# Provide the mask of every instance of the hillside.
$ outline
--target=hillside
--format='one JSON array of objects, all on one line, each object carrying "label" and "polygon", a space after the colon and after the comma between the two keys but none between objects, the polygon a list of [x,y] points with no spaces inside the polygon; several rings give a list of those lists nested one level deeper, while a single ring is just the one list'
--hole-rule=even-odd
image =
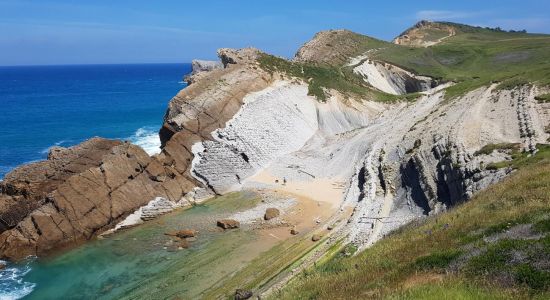
[{"label": "hillside", "polygon": [[[395,44],[375,39],[345,30],[335,30],[318,33],[312,40],[304,45],[296,54],[295,61],[337,66],[344,72],[352,67],[348,65],[350,58],[366,59],[366,55],[373,61],[384,61],[421,75],[429,76],[444,82],[453,82],[458,83],[449,88],[447,97],[452,97],[494,82],[499,82],[501,88],[512,87],[526,83],[536,83],[543,86],[550,84],[550,36],[546,35],[517,32],[507,32],[452,23],[434,23],[425,21],[419,23],[401,35],[409,35],[410,43]],[[448,37],[427,47],[416,47],[423,44],[430,34],[440,31],[453,32]],[[411,31],[416,34],[411,36]]]},{"label": "hillside", "polygon": [[313,268],[302,272],[283,292],[274,295],[274,299],[347,299],[370,298],[411,299],[524,299],[531,298],[544,299],[550,296],[550,187],[550,147],[541,145],[540,152],[516,165],[518,171],[505,180],[480,193],[470,201],[449,212],[412,223],[389,235],[372,247],[352,257],[354,249],[350,246],[331,253]]}]

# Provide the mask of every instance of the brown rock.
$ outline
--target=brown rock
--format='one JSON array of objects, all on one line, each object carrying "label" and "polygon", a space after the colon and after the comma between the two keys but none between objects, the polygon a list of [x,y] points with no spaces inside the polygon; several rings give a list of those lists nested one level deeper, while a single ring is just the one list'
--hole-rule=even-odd
[{"label": "brown rock", "polygon": [[186,240],[184,239],[182,240],[177,243],[176,244],[178,248],[185,249],[189,248],[190,246],[189,242]]},{"label": "brown rock", "polygon": [[195,230],[187,229],[185,229],[183,230],[167,232],[166,231],[165,235],[177,237],[183,239],[193,237],[195,237],[197,233]]},{"label": "brown rock", "polygon": [[174,252],[179,250],[186,249],[190,247],[190,243],[187,240],[183,239],[175,243],[173,243],[169,245],[167,245],[166,250],[169,252]]},{"label": "brown rock", "polygon": [[240,223],[238,221],[230,219],[225,219],[221,220],[218,220],[217,222],[217,226],[222,228],[225,229],[231,229],[238,228],[240,227]]},{"label": "brown rock", "polygon": [[318,234],[314,234],[312,237],[312,241],[317,242],[315,241],[319,241],[322,237],[322,236]]},{"label": "brown rock", "polygon": [[[192,185],[181,174],[177,174],[154,158],[149,157],[140,147],[124,142],[98,138],[94,138],[69,148],[52,148],[48,160],[24,165],[7,174],[4,181],[0,182],[0,257],[15,260],[21,259],[29,255],[43,256],[58,248],[73,246],[90,239],[115,225],[129,214],[158,196],[177,201]],[[165,176],[164,181],[153,180],[151,173],[156,177]]]},{"label": "brown rock", "polygon": [[299,230],[298,232],[297,230],[293,228],[293,230],[292,228],[290,232],[292,235],[296,235],[299,234]]},{"label": "brown rock", "polygon": [[238,289],[235,291],[235,295],[234,299],[237,300],[243,300],[250,299],[253,295],[252,291],[243,289]]},{"label": "brown rock", "polygon": [[[193,155],[190,150],[193,144],[206,138],[216,129],[224,126],[241,108],[245,95],[267,88],[277,77],[255,66],[259,51],[255,49],[232,50],[224,49],[219,52],[220,59],[225,63],[225,68],[204,73],[189,86],[178,93],[170,102],[159,134],[163,148],[160,154],[150,157],[139,147],[126,142],[98,138],[94,138],[69,148],[56,147],[51,149],[47,160],[21,166],[6,175],[0,186],[0,258],[20,259],[30,255],[44,256],[54,250],[79,244],[111,228],[129,214],[156,197],[163,197],[172,201],[177,201],[194,187],[200,184],[189,172]],[[226,228],[236,228],[240,224],[231,222],[219,227]]]},{"label": "brown rock", "polygon": [[264,218],[265,220],[269,220],[278,217],[280,215],[280,211],[276,208],[267,208],[265,213]]},{"label": "brown rock", "polygon": [[0,270],[2,270],[6,268],[7,266],[5,263],[1,262],[0,263]]}]

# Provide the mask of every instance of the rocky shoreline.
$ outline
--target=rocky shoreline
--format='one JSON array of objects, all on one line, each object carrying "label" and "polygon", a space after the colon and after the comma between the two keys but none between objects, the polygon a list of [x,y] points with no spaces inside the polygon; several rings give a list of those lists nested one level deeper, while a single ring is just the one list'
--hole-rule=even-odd
[{"label": "rocky shoreline", "polygon": [[[509,90],[497,90],[494,84],[476,89],[449,101],[445,99],[445,91],[452,83],[441,85],[438,80],[412,73],[394,65],[372,59],[369,52],[351,55],[355,39],[342,49],[325,46],[356,36],[348,31],[327,31],[319,34],[299,50],[293,63],[320,65],[336,61],[349,68],[373,91],[405,96],[414,93],[415,101],[377,102],[364,95],[348,94],[334,89],[322,88],[327,99],[321,101],[311,94],[311,80],[292,76],[283,68],[268,69],[260,62],[265,54],[254,48],[218,50],[220,62],[195,61],[193,73],[185,79],[191,84],[178,93],[169,103],[160,132],[162,152],[151,157],[140,148],[126,142],[95,138],[69,148],[52,148],[47,160],[22,166],[9,173],[0,184],[0,258],[18,260],[30,255],[45,256],[57,249],[79,245],[104,233],[138,224],[179,207],[188,206],[213,196],[248,188],[274,187],[327,203],[343,212],[354,210],[353,215],[331,235],[342,237],[361,248],[369,246],[389,232],[412,220],[437,213],[468,199],[476,192],[505,177],[511,169],[485,169],[485,164],[511,159],[498,151],[476,156],[476,152],[486,145],[515,142],[527,151],[534,151],[536,143],[547,141],[548,106],[533,100],[540,92],[536,86],[519,86]],[[260,218],[264,217],[266,207],[261,208]],[[272,207],[284,212],[286,206]]]}]

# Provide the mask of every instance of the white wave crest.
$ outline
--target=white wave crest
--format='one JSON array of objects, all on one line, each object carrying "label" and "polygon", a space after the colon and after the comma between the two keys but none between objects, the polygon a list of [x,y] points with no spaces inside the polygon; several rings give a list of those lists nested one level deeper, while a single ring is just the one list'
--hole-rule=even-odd
[{"label": "white wave crest", "polygon": [[0,264],[7,265],[4,269],[0,270],[0,300],[13,300],[20,299],[31,293],[34,289],[36,285],[35,283],[27,282],[23,280],[26,274],[32,270],[30,265],[34,258],[29,258],[24,264],[18,265],[10,265],[9,263],[0,260]]},{"label": "white wave crest", "polygon": [[132,143],[139,146],[144,149],[144,151],[150,155],[158,154],[161,150],[160,147],[161,145],[160,138],[157,131],[152,127],[142,127],[137,130],[129,139]]}]

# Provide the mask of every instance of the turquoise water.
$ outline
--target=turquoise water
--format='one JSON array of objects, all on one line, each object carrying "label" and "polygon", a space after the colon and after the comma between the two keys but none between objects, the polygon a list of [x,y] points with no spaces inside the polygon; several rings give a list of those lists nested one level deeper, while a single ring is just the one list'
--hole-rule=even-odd
[{"label": "turquoise water", "polygon": [[[125,139],[141,146],[150,153],[157,152],[160,144],[157,133],[161,125],[168,101],[181,89],[186,87],[181,78],[191,71],[191,64],[137,64],[129,65],[36,66],[22,67],[0,67],[0,179],[13,168],[21,164],[46,158],[48,148],[54,145],[71,146],[94,136]],[[0,300],[20,298],[36,289],[30,297],[59,299],[62,292],[75,293],[71,288],[77,279],[83,290],[96,291],[101,278],[122,279],[124,271],[133,261],[119,259],[115,250],[95,250],[94,246],[86,246],[65,256],[46,262],[29,260],[23,264],[11,265],[0,271]],[[113,249],[118,249],[115,241],[111,241]],[[111,274],[107,277],[102,270]],[[148,258],[155,259],[152,253]]]},{"label": "turquoise water", "polygon": [[138,64],[134,65],[99,65],[0,67],[0,179],[10,170],[20,164],[45,158],[49,147],[54,145],[70,146],[94,136],[127,139],[142,146],[149,152],[157,151],[159,143],[157,132],[161,125],[168,101],[185,85],[182,81],[182,77],[191,71],[191,64]]},{"label": "turquoise water", "polygon": [[[101,240],[96,240],[53,258],[36,260],[30,263],[19,265],[20,269],[29,268],[28,273],[21,277],[21,282],[33,287],[33,291],[24,299],[163,299],[177,296],[183,299],[192,299],[198,297],[202,291],[214,285],[242,265],[251,256],[240,248],[256,239],[254,231],[242,230],[223,231],[218,229],[215,221],[240,210],[254,207],[260,201],[256,194],[248,192],[230,194],[183,211],[174,212],[140,226],[118,233]],[[170,239],[164,232],[188,228],[199,230],[198,238],[191,242],[190,249],[174,250],[165,247]]]}]

